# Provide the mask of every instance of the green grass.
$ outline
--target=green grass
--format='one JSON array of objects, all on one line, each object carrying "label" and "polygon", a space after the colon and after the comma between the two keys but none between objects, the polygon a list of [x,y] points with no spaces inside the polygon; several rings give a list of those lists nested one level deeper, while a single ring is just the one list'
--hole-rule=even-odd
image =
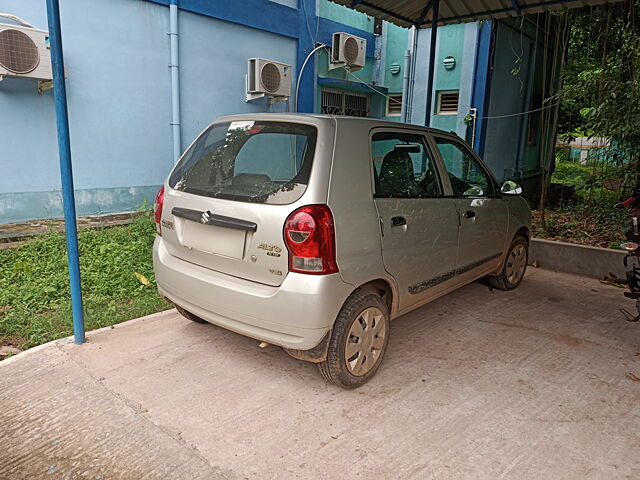
[{"label": "green grass", "polygon": [[[81,230],[79,234],[80,259],[86,329],[91,330],[170,308],[169,304],[158,295],[152,265],[152,247],[155,235],[155,225],[149,215],[137,219],[131,225]],[[65,239],[63,234],[49,233],[38,237],[16,248],[0,250],[0,344],[11,344],[23,349],[73,334]]]}]

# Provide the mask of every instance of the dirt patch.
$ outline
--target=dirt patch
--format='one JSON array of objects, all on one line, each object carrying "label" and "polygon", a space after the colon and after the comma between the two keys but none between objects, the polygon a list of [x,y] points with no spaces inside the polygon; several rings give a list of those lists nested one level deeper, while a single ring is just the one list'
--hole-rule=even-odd
[{"label": "dirt patch", "polygon": [[576,346],[580,345],[583,341],[580,339],[569,335],[565,335],[559,334],[561,335],[556,335],[552,336],[552,339],[567,345],[570,346]]},{"label": "dirt patch", "polygon": [[[0,247],[5,248],[19,245],[29,238],[42,234],[52,232],[64,232],[65,228],[65,224],[63,219],[45,219],[22,222],[5,224],[0,225]],[[96,228],[130,224],[136,218],[145,214],[144,210],[137,212],[128,212],[109,214],[84,216],[78,217],[77,222],[79,228]]]},{"label": "dirt patch", "polygon": [[0,340],[0,361],[23,351],[23,350],[18,347],[12,343],[6,343]]}]

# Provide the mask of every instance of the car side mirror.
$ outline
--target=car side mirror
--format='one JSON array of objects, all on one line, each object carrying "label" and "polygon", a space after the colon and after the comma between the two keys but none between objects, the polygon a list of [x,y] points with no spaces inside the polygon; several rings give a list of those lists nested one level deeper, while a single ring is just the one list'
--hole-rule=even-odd
[{"label": "car side mirror", "polygon": [[502,185],[500,189],[500,193],[506,195],[518,195],[522,194],[522,188],[515,182],[511,180],[506,180]]}]

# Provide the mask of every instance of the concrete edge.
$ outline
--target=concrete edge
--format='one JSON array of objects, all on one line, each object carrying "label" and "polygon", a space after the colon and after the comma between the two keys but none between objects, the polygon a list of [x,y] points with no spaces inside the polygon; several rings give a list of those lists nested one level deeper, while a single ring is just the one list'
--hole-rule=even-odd
[{"label": "concrete edge", "polygon": [[[18,359],[26,358],[28,356],[35,355],[52,346],[73,343],[73,335],[71,335],[29,348],[19,353],[0,361],[0,367],[10,364]],[[118,328],[125,325],[129,326],[149,320],[153,320],[176,312],[176,308],[170,308],[170,309],[129,320],[109,326],[104,327],[86,332],[86,343],[89,343],[92,337],[97,334],[110,330]]]},{"label": "concrete edge", "polygon": [[532,238],[530,243],[529,256],[529,263],[544,269],[601,279],[606,275],[612,273],[619,278],[625,278],[625,271],[623,263],[625,251],[548,240],[537,238]]}]

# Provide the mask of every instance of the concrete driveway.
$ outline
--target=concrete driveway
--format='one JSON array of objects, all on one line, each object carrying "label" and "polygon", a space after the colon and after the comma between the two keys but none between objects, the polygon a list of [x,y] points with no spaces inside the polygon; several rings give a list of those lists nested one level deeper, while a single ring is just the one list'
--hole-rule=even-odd
[{"label": "concrete driveway", "polygon": [[491,291],[477,282],[393,322],[386,362],[372,382],[354,391],[344,391],[324,382],[313,365],[294,360],[277,348],[257,349],[257,342],[212,326],[193,323],[170,311],[90,333],[86,345],[76,346],[64,340],[33,349],[0,363],[0,479],[127,479],[418,478],[546,478],[583,479],[640,478],[640,383],[630,379],[629,372],[640,377],[640,324],[625,323],[617,307],[630,306],[619,289],[590,279],[531,269],[522,286],[514,292]]}]

